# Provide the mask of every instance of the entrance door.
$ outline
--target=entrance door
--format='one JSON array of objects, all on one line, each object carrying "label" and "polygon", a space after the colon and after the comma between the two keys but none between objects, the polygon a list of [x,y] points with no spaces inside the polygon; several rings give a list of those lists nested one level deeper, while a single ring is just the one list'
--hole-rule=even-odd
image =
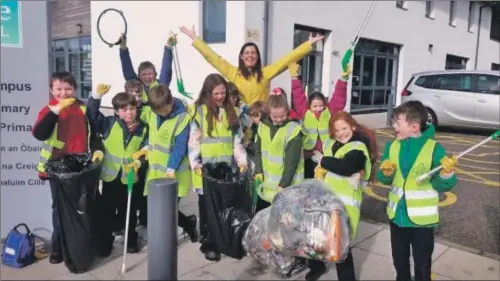
[{"label": "entrance door", "polygon": [[393,44],[365,39],[361,39],[356,47],[354,55],[352,84],[351,103],[351,113],[381,112],[387,110],[389,94],[396,94],[398,61],[399,57],[399,46]]}]

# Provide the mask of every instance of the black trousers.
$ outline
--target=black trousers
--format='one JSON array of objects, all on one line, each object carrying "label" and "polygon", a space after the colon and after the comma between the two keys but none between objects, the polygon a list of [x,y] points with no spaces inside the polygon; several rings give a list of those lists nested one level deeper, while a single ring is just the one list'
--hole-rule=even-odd
[{"label": "black trousers", "polygon": [[[211,251],[216,251],[216,247],[214,238],[211,232],[211,227],[208,222],[208,219],[204,197],[204,195],[198,195],[199,218],[200,224],[200,244],[201,242],[200,251],[204,253]],[[179,220],[180,222],[180,217]]]},{"label": "black trousers", "polygon": [[[178,226],[182,228],[187,231],[190,226],[190,222],[188,217],[179,210],[178,213]],[[180,202],[181,198],[182,197],[178,197],[178,202]]]},{"label": "black trousers", "polygon": [[58,191],[57,190],[57,186],[58,186],[55,180],[49,179],[49,183],[51,192],[52,202],[52,222],[53,230],[51,239],[52,247],[52,252],[54,252],[58,254],[62,254],[61,235],[60,223],[59,216],[57,210],[57,202],[56,195]]},{"label": "black trousers", "polygon": [[139,225],[146,226],[147,226],[147,196],[142,195],[144,194],[147,172],[148,168],[147,165],[147,161],[139,170],[138,175],[138,179],[137,188],[133,190],[139,193],[135,196],[137,200],[137,208],[139,212],[139,216],[138,217],[139,221]]},{"label": "black trousers", "polygon": [[317,163],[316,163],[309,158],[305,158],[304,161],[304,178],[306,179],[310,179],[314,178],[314,172],[315,168],[317,165]]},{"label": "black trousers", "polygon": [[[106,228],[104,237],[112,235],[113,231],[117,224],[125,229],[128,194],[127,189],[127,185],[123,184],[120,179],[120,174],[113,182],[103,182],[101,202],[104,222],[102,227]],[[135,215],[137,212],[137,197],[136,199],[137,193],[132,192],[130,211],[130,216],[128,234],[128,246],[132,246],[137,244],[138,234],[135,229],[137,225],[137,219]],[[120,221],[114,222],[116,218],[116,213],[117,209],[119,214],[123,214],[126,216],[120,217]],[[138,188],[135,184],[134,189]],[[111,238],[109,241],[113,241]]]},{"label": "black trousers", "polygon": [[256,213],[264,209],[269,207],[270,206],[272,205],[266,201],[265,201],[259,197],[258,197],[256,205]]},{"label": "black trousers", "polygon": [[410,263],[410,246],[413,257],[415,274],[415,281],[431,281],[431,273],[432,255],[434,248],[434,229],[430,227],[410,228],[406,228],[400,227],[391,222],[390,225],[391,243],[393,262],[397,274],[396,281],[411,280]]},{"label": "black trousers", "polygon": [[[341,263],[336,263],[336,267],[337,275],[339,281],[354,281],[356,280],[354,267],[354,263],[351,249],[350,248],[347,258]],[[309,267],[312,271],[316,270],[320,270],[326,267],[325,262],[318,260],[309,259],[308,264],[309,262]],[[306,262],[305,259],[303,259],[303,262]]]}]

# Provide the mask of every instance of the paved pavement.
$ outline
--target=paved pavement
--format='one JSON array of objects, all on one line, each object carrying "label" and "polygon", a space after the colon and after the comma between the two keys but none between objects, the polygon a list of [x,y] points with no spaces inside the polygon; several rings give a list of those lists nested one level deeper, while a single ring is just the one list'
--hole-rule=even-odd
[{"label": "paved pavement", "polygon": [[[500,251],[500,143],[497,139],[488,143],[460,159],[457,171],[458,183],[449,193],[441,194],[441,223],[436,232],[437,237],[447,244],[452,243],[460,245],[468,251],[485,254],[498,259]],[[468,132],[452,133],[448,131],[439,131],[436,138],[445,148],[449,154],[457,154],[487,137],[490,132]],[[364,218],[380,222],[388,222],[385,213],[385,201],[387,197],[388,187],[378,184],[374,184],[365,196],[362,212]],[[393,134],[391,129],[382,129],[377,131],[377,141],[381,153],[387,140],[391,139]]]},{"label": "paved pavement", "polygon": [[[117,240],[112,256],[109,258],[97,261],[93,269],[86,273],[77,275],[69,273],[64,265],[50,265],[47,258],[28,267],[23,269],[12,269],[2,265],[0,274],[2,280],[147,280],[147,245],[140,253],[129,255],[127,259],[127,274],[120,276],[122,244]],[[240,261],[225,257],[218,263],[206,261],[198,249],[200,244],[187,242],[183,239],[178,251],[178,272],[179,280],[281,280],[271,273],[265,271],[250,258],[246,257]],[[358,232],[358,236],[353,252],[357,277],[361,280],[394,280],[395,276],[391,258],[389,230],[385,224],[364,222],[362,221]],[[433,280],[500,280],[500,265],[498,260],[493,259],[463,251],[441,243],[436,243],[433,258]],[[180,202],[181,210],[187,214],[197,214],[196,195],[192,194]],[[320,280],[337,280],[334,266]],[[291,279],[298,280],[304,280],[304,273]]]}]

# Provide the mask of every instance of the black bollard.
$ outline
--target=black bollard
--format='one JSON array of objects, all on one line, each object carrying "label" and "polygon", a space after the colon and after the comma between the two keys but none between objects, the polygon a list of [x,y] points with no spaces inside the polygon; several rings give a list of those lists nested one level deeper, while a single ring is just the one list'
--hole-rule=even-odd
[{"label": "black bollard", "polygon": [[386,123],[387,126],[392,126],[392,116],[394,104],[394,94],[390,93],[388,96],[387,120]]},{"label": "black bollard", "polygon": [[148,182],[148,224],[147,228],[148,232],[148,248],[147,252],[148,260],[148,280],[177,280],[177,257],[178,251],[177,247],[178,239],[177,235],[178,213],[178,201],[177,196],[178,182],[173,179],[157,179]]}]

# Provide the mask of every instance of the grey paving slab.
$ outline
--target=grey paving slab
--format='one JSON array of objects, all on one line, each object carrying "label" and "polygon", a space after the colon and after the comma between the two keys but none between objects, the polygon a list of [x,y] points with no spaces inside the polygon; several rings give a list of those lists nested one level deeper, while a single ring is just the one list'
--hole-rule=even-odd
[{"label": "grey paving slab", "polygon": [[48,259],[44,259],[33,264],[27,267],[20,269],[11,268],[3,265],[1,267],[1,279],[4,280],[50,280],[69,273],[67,269],[63,264],[53,265],[48,262]]},{"label": "grey paving slab", "polygon": [[211,273],[203,268],[199,268],[197,269],[189,272],[185,274],[179,276],[178,280],[225,280]]},{"label": "grey paving slab", "polygon": [[476,255],[456,249],[450,248],[433,263],[433,271],[438,274],[459,280],[500,280],[500,261]]},{"label": "grey paving slab", "polygon": [[357,248],[353,248],[352,251],[354,261],[356,276],[358,280],[394,280],[396,275],[392,263],[392,259],[361,249]]},{"label": "grey paving slab", "polygon": [[383,229],[383,225],[381,224],[376,224],[368,223],[361,221],[360,222],[358,228],[356,239],[352,244],[352,245],[356,245],[363,241],[379,232]]},{"label": "grey paving slab", "polygon": [[89,273],[77,274],[67,273],[69,274],[66,274],[49,280],[99,280]]}]

